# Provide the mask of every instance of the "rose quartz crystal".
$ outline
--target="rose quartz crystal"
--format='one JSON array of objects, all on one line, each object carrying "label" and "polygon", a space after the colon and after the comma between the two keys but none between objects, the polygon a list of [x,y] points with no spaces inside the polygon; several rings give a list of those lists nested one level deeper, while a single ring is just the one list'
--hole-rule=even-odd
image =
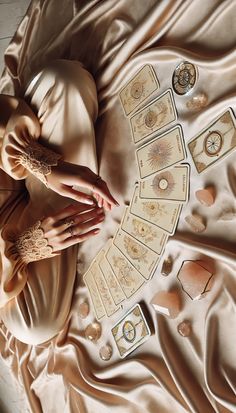
[{"label": "rose quartz crystal", "polygon": [[212,280],[213,274],[206,269],[202,265],[202,261],[184,261],[178,274],[177,277],[181,284],[182,288],[185,292],[192,300],[196,300],[202,298],[210,289],[212,284]]},{"label": "rose quartz crystal", "polygon": [[83,319],[87,317],[89,313],[89,304],[86,302],[84,302],[80,304],[78,308],[78,313],[80,317],[81,318]]},{"label": "rose quartz crystal", "polygon": [[191,328],[191,323],[188,321],[184,321],[182,322],[178,325],[177,329],[179,333],[182,337],[188,337],[191,333],[192,329]]},{"label": "rose quartz crystal", "polygon": [[170,318],[175,318],[178,316],[180,309],[180,300],[178,295],[176,291],[170,292],[164,291],[160,291],[154,295],[150,303],[154,308],[156,311],[161,313],[169,317]]},{"label": "rose quartz crystal", "polygon": [[203,205],[208,207],[213,205],[215,201],[215,191],[213,187],[207,187],[209,188],[202,189],[195,192],[195,195],[199,202]]}]

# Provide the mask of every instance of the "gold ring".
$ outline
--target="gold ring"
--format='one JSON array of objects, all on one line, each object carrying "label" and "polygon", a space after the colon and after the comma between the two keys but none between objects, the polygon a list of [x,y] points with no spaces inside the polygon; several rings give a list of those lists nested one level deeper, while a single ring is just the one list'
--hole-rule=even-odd
[{"label": "gold ring", "polygon": [[74,235],[73,227],[71,225],[68,229],[68,233],[69,232],[71,237],[75,236]]},{"label": "gold ring", "polygon": [[75,224],[75,220],[73,219],[68,218],[68,220],[67,218],[64,222],[67,227],[70,227]]}]

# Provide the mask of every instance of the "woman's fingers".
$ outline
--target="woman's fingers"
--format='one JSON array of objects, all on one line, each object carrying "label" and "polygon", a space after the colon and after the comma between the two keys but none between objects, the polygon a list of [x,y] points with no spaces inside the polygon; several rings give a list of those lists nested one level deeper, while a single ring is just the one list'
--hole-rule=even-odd
[{"label": "woman's fingers", "polygon": [[81,234],[70,238],[68,238],[61,243],[61,249],[64,249],[74,245],[78,243],[83,242],[93,236],[97,235],[100,231],[99,227],[91,230],[86,233]]},{"label": "woman's fingers", "polygon": [[95,205],[94,199],[91,196],[84,193],[76,190],[71,187],[66,185],[63,185],[61,186],[60,195],[76,200],[75,201],[89,205]]},{"label": "woman's fingers", "polygon": [[86,205],[83,203],[75,203],[77,204],[72,204],[64,208],[52,215],[52,217],[55,221],[56,222],[65,219],[69,217],[80,213],[89,211],[93,211],[97,210],[97,206],[92,206]]},{"label": "woman's fingers", "polygon": [[97,175],[94,173],[88,168],[84,168],[83,172],[81,171],[82,172],[78,178],[78,180],[77,184],[83,187],[90,189],[94,194],[94,195],[97,194],[104,199],[109,203],[112,205],[114,205],[118,206],[119,204],[111,194],[111,193],[105,181]]},{"label": "woman's fingers", "polygon": [[66,228],[70,227],[74,227],[74,226],[85,222],[95,218],[95,219],[100,217],[103,216],[104,218],[104,212],[103,208],[96,208],[87,212],[81,213],[77,215],[67,217],[63,220],[59,221],[56,227],[57,233],[61,233],[61,232],[65,231]]}]

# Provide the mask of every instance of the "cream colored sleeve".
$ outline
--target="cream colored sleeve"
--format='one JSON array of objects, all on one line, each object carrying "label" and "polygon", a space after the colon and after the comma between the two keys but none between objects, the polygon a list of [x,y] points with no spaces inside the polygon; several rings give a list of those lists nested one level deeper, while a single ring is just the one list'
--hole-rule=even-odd
[{"label": "cream colored sleeve", "polygon": [[48,241],[44,236],[44,232],[41,226],[41,222],[39,221],[19,235],[16,235],[9,225],[7,225],[0,231],[0,308],[7,304],[6,303],[19,294],[23,290],[28,278],[28,264],[31,262],[53,257],[59,253],[53,253],[52,247],[48,245]]},{"label": "cream colored sleeve", "polygon": [[51,166],[57,165],[58,161],[61,157],[60,155],[42,145],[38,142],[40,135],[41,128],[38,120],[31,109],[23,100],[20,100],[18,105],[11,115],[6,126],[5,132],[0,142],[0,165],[3,170],[14,179],[25,179],[29,172],[33,174],[47,186],[47,181],[46,177],[51,171]]}]

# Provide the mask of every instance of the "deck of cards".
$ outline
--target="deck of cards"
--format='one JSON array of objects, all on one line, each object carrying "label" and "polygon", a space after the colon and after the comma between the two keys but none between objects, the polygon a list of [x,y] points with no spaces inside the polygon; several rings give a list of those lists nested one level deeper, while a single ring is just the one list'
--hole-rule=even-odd
[{"label": "deck of cards", "polygon": [[[160,85],[155,72],[151,65],[147,64],[141,68],[121,90],[119,96],[125,114],[129,119],[131,133],[134,144],[138,146],[135,150],[139,174],[129,206],[125,208],[121,222],[113,239],[109,240],[92,262],[84,277],[84,281],[87,286],[96,316],[98,320],[106,316],[111,318],[122,307],[122,303],[135,295],[153,276],[163,255],[168,238],[175,233],[183,204],[188,202],[189,193],[190,167],[186,162],[186,151],[184,137],[181,126],[177,124],[177,111],[172,90],[168,89],[158,96],[151,96],[159,91]],[[195,137],[188,145],[189,150],[199,174],[236,148],[236,123],[232,110],[228,109],[225,113],[215,120],[210,126]],[[136,305],[111,329],[120,357],[124,357],[132,351],[151,334],[140,307]]]}]

